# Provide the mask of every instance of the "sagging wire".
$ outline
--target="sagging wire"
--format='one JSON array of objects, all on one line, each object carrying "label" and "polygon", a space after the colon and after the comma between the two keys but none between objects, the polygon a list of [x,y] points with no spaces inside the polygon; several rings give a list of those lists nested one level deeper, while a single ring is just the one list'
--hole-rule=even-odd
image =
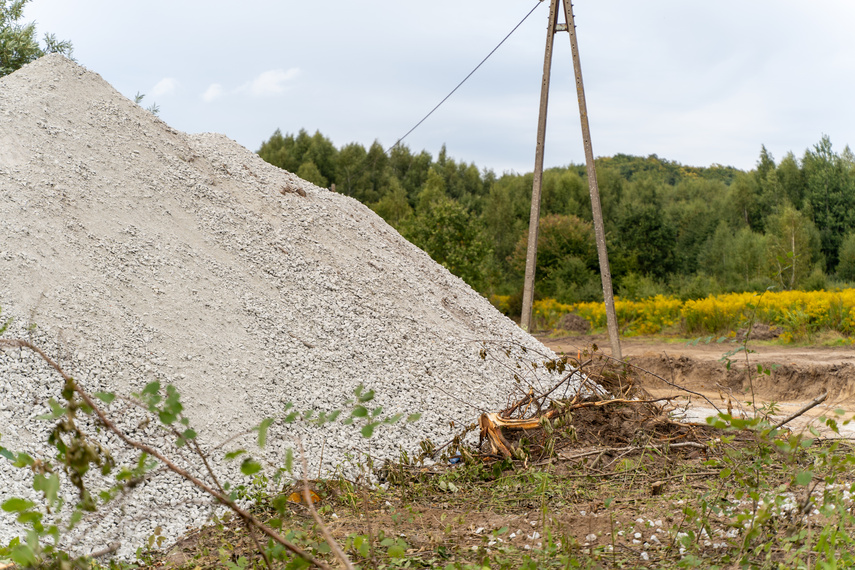
[{"label": "sagging wire", "polygon": [[539,6],[545,0],[538,0],[537,4],[526,14],[523,18],[487,55],[476,67],[429,112],[408,131],[395,142],[389,149],[385,151],[387,155],[426,120],[456,92],[511,36],[531,15]]}]

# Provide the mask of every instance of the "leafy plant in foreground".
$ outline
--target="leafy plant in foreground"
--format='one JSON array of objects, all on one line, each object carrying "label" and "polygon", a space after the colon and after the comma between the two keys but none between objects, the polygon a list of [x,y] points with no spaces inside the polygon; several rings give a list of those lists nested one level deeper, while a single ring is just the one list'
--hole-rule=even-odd
[{"label": "leafy plant in foreground", "polygon": [[[230,509],[243,521],[267,564],[274,560],[287,561],[287,568],[328,567],[317,557],[331,551],[341,553],[340,549],[325,538],[327,546],[304,551],[282,535],[285,515],[290,513],[287,497],[277,496],[270,502],[277,515],[264,522],[237,504],[237,500],[245,498],[246,486],[220,482],[210,465],[209,454],[202,448],[185,412],[177,389],[171,385],[164,387],[157,381],[147,384],[141,392],[123,400],[143,410],[172,440],[175,448],[188,448],[199,461],[203,475],[194,475],[168,457],[161,444],[133,439],[112,420],[107,411],[118,396],[108,392],[89,394],[55,362],[31,342],[18,339],[0,339],[0,347],[27,349],[37,353],[63,378],[62,402],[50,400],[51,411],[39,419],[56,422],[47,442],[56,450],[55,463],[45,458],[36,458],[0,447],[0,456],[17,468],[33,470],[33,488],[44,497],[41,506],[24,498],[9,498],[0,505],[7,512],[16,513],[18,522],[28,527],[25,543],[16,539],[0,550],[0,559],[7,557],[19,566],[70,569],[91,567],[90,557],[73,557],[60,549],[62,536],[79,524],[86,514],[103,508],[120,494],[136,485],[144,475],[158,466],[165,467]],[[312,410],[298,413],[289,405],[282,423],[304,421],[319,426],[341,419],[343,425],[357,424],[363,437],[371,437],[379,426],[393,424],[401,420],[403,415],[384,416],[381,406],[368,409],[376,393],[359,385],[343,410],[315,414]],[[104,430],[112,432],[128,447],[139,453],[137,461],[129,465],[118,465],[109,450],[98,441],[97,434]],[[240,472],[258,485],[263,467],[242,448],[223,454],[226,460],[241,458]],[[72,507],[65,505],[60,494],[60,471],[78,490],[78,499]],[[87,474],[96,468],[104,478],[112,477],[113,483],[105,489],[93,490]],[[266,445],[268,430],[278,419],[266,417],[255,429],[259,447]],[[289,449],[284,467],[276,473],[293,473],[293,452]],[[257,541],[257,532],[266,537],[265,545]],[[406,421],[417,421],[420,414],[411,414]],[[326,529],[318,517],[318,528],[323,534]],[[317,516],[309,499],[306,506]],[[304,484],[307,467],[303,467]]]}]

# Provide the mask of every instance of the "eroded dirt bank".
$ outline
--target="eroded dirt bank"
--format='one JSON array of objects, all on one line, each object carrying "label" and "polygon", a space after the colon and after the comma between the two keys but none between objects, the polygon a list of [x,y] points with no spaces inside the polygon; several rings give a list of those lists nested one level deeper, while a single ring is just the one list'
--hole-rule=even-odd
[{"label": "eroded dirt bank", "polygon": [[[641,339],[621,339],[622,354],[629,363],[651,373],[642,375],[645,388],[657,397],[677,395],[681,397],[679,403],[690,405],[689,418],[700,419],[715,412],[714,408],[700,396],[693,395],[672,386],[668,382],[701,394],[721,410],[727,409],[728,403],[736,410],[751,400],[751,388],[753,383],[755,401],[758,406],[770,402],[777,402],[781,408],[776,417],[785,417],[827,391],[827,400],[806,415],[807,419],[814,419],[840,408],[845,410],[845,419],[855,415],[855,347],[792,347],[750,342],[748,356],[742,350],[730,356],[730,368],[722,357],[742,345],[729,342],[691,345],[677,342],[666,342]],[[602,334],[558,338],[540,337],[541,341],[556,352],[574,353],[595,343],[605,354],[610,354],[608,338]],[[846,426],[840,431],[855,436],[855,430]],[[758,371],[758,365],[769,373]],[[799,422],[795,425],[803,426],[807,422]]]}]

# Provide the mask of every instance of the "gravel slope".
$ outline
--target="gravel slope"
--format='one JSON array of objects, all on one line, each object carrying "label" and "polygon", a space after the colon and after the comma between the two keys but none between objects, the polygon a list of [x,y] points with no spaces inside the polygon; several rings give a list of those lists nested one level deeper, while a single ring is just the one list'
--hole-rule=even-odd
[{"label": "gravel slope", "polygon": [[[546,350],[483,299],[357,201],[315,186],[271,165],[222,135],[180,133],[119,94],[99,76],[58,55],[50,55],[0,80],[0,309],[16,319],[6,337],[29,335],[88,389],[129,393],[156,379],[176,385],[203,443],[217,443],[281,412],[288,401],[303,409],[339,408],[360,383],[373,388],[386,412],[422,412],[421,422],[380,430],[368,443],[354,429],[337,425],[318,431],[302,425],[274,425],[264,459],[277,466],[297,435],[305,442],[312,472],[317,471],[323,446],[323,472],[349,466],[347,456],[396,457],[400,448],[414,450],[425,436],[442,443],[453,434],[448,422],[467,425],[484,409],[502,408],[515,383],[501,362],[479,359],[480,340],[499,338]],[[123,506],[88,520],[75,548],[90,551],[118,539],[122,556],[130,556],[157,525],[170,540],[207,517],[212,507],[188,487],[159,472],[122,501]],[[33,419],[47,410],[47,398],[59,397],[60,379],[26,351],[0,350],[0,442],[7,448],[39,453],[51,425]],[[0,460],[0,498],[33,495],[27,474]],[[140,426],[138,414],[113,403],[126,428],[136,436],[157,434],[152,426]],[[20,532],[8,513],[0,513],[0,542],[6,543]],[[251,445],[249,436],[229,445]],[[134,458],[117,450],[118,458]]]}]

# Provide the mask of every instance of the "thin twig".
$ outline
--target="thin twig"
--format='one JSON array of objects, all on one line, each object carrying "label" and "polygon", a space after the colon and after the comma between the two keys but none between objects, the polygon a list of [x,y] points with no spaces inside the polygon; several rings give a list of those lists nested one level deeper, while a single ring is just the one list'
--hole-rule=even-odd
[{"label": "thin twig", "polygon": [[433,387],[438,390],[442,392],[446,395],[454,399],[460,403],[468,406],[483,413],[487,413],[487,410],[478,407],[469,402],[457,397],[441,388],[440,386],[434,385]]},{"label": "thin twig", "polygon": [[225,440],[213,447],[214,450],[219,449],[223,447],[232,441],[236,439],[245,435],[251,434],[252,432],[257,430],[257,426],[256,428],[250,428],[245,431],[234,434]]},{"label": "thin twig", "polygon": [[828,395],[827,391],[821,395],[813,400],[798,411],[774,425],[774,429],[777,429],[788,423],[794,419],[802,415],[814,407],[825,401]]},{"label": "thin twig", "polygon": [[294,334],[289,331],[288,332],[288,333],[291,337],[299,341],[305,346],[308,348],[315,348],[315,345],[312,344],[308,342]]},{"label": "thin twig", "polygon": [[318,472],[317,479],[321,478],[322,467],[323,463],[323,457],[325,448],[326,438],[324,438],[322,444],[322,445],[319,462]]},{"label": "thin twig", "polygon": [[316,523],[317,523],[328,545],[335,555],[347,570],[354,570],[352,564],[349,559],[335,540],[314,507],[314,503],[311,496],[307,477],[308,469],[308,465],[301,439],[298,438],[297,441],[301,459],[302,467],[303,497],[307,507]]},{"label": "thin twig", "polygon": [[97,558],[102,557],[115,552],[121,547],[121,543],[117,542],[112,542],[107,547],[92,553],[88,556],[92,558]]},{"label": "thin twig", "polygon": [[654,449],[667,449],[691,447],[702,449],[707,449],[706,445],[694,442],[681,442],[683,443],[665,444],[654,444],[643,446],[631,446],[620,448],[602,448],[574,455],[566,455],[562,453],[557,454],[563,459],[568,460],[573,460],[593,455],[605,453],[628,453],[640,451],[644,451]]},{"label": "thin twig", "polygon": [[245,523],[251,538],[256,548],[262,556],[268,570],[272,570],[272,566],[269,558],[265,550],[261,546],[257,539],[254,528],[250,523]]},{"label": "thin twig", "polygon": [[[707,401],[719,414],[722,411],[708,398],[704,395],[698,392],[695,392],[689,389],[679,385],[674,382],[670,382],[662,377],[643,368],[630,364],[630,366],[647,373],[673,387],[700,397]],[[663,354],[668,362],[673,379],[673,368],[671,364],[671,358],[663,350]]]}]

